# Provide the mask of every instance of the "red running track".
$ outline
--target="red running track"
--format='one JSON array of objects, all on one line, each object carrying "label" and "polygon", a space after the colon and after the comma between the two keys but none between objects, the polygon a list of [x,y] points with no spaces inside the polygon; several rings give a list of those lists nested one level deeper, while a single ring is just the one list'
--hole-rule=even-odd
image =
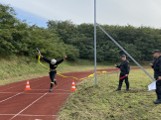
[{"label": "red running track", "polygon": [[[71,92],[70,93],[71,84],[73,80],[70,78],[64,78],[57,76],[56,78],[58,82],[58,85],[54,87],[54,91],[50,93],[48,92],[50,81],[47,75],[46,77],[43,77],[29,80],[32,90],[30,91],[25,92],[24,90],[26,82],[27,81],[23,81],[6,85],[4,86],[0,86],[0,120],[55,120],[60,109],[63,104],[64,104]],[[63,75],[70,76],[74,76],[78,78],[82,78],[86,77],[92,73],[92,71],[87,71],[85,72],[80,72],[66,73]],[[116,71],[116,69],[108,69],[108,71]]]}]

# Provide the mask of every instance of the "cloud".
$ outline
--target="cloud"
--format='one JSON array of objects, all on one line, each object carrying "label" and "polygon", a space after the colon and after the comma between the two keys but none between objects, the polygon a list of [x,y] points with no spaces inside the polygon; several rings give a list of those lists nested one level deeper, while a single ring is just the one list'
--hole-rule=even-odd
[{"label": "cloud", "polygon": [[[161,13],[160,15],[161,7],[161,1],[159,0],[97,0],[97,21],[102,24],[110,24],[125,25],[130,24],[136,26],[141,26],[139,25],[161,28]],[[71,20],[75,23],[79,23],[78,24],[86,22],[87,23],[93,23],[93,0],[22,0],[0,0],[4,3],[10,4],[10,5],[32,14],[39,16],[47,20],[49,19],[52,20]]]},{"label": "cloud", "polygon": [[[98,8],[98,21],[99,19],[102,23],[106,23],[117,24],[122,25],[131,24],[135,26],[139,26],[141,25],[155,27],[161,27],[161,17],[160,13],[161,9],[161,2],[158,0],[121,0],[119,3],[118,0],[112,0],[109,2],[110,1],[103,2],[105,1],[100,2]],[[105,4],[106,2],[106,6]]]},{"label": "cloud", "polygon": [[80,0],[51,0],[26,0],[22,2],[22,0],[2,0],[3,2],[8,3],[13,6],[15,7],[23,10],[41,17],[46,19],[50,19],[56,20],[54,19],[67,20],[71,20],[77,23],[85,22],[88,21],[92,21],[93,16],[92,13],[92,8],[93,4],[92,1],[82,0],[81,1],[80,3]]}]

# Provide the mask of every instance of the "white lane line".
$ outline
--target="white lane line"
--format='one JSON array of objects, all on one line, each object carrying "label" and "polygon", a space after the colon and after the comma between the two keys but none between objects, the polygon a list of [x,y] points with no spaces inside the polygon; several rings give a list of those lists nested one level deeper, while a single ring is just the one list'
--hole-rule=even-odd
[{"label": "white lane line", "polygon": [[[23,93],[25,93],[25,92],[19,92],[18,94],[17,92],[0,92],[0,93],[15,93],[16,95],[11,96],[5,99],[0,101],[0,103],[7,101],[7,100],[9,100]],[[63,94],[63,93],[50,93],[50,94]],[[36,93],[27,93],[27,94],[36,94]],[[11,88],[16,87],[20,85],[14,86]],[[44,94],[44,93],[37,93],[37,94]],[[70,94],[70,93],[65,93],[65,94]],[[38,79],[34,81],[40,80]],[[57,86],[55,88],[59,87]],[[40,85],[41,86],[41,85]],[[17,93],[17,94],[16,93]]]},{"label": "white lane line", "polygon": [[[56,94],[71,94],[71,92],[60,93],[58,92],[52,92],[54,93],[50,93],[47,95]],[[16,94],[17,93],[18,95],[18,92],[0,92],[0,94]],[[35,94],[45,94],[40,92],[41,93],[24,93],[26,92],[23,93],[24,95],[27,94],[25,95],[32,94],[30,95]],[[46,93],[46,92],[45,91],[45,93]],[[7,97],[7,99],[8,99],[8,98]]]},{"label": "white lane line", "polygon": [[10,94],[17,93],[19,92],[0,92],[2,94]]},{"label": "white lane line", "polygon": [[[19,112],[20,113],[15,114],[11,119],[8,120],[12,120],[19,115],[24,111],[30,107],[35,103],[45,96],[46,95],[49,93],[47,92],[45,93],[37,99],[30,104]],[[59,85],[55,87],[56,89]]]},{"label": "white lane line", "polygon": [[19,86],[21,85],[17,85],[4,89],[2,89],[1,92],[6,91],[6,90],[14,88]]},{"label": "white lane line", "polygon": [[[25,92],[20,92],[16,94],[15,92],[16,95],[14,95],[5,99],[0,101],[0,103],[4,102],[19,95],[20,94],[24,93]],[[21,83],[20,85],[18,85],[8,88],[8,89],[16,87],[22,85]],[[40,79],[36,79],[35,81],[39,80]],[[3,91],[0,93],[5,93]],[[13,93],[11,92],[6,92],[9,93]],[[39,86],[41,86],[40,84]],[[6,88],[5,90],[7,90]],[[43,92],[42,94],[44,94]]]},{"label": "white lane line", "polygon": [[[38,115],[26,114],[20,114],[16,116],[23,116],[26,117],[24,116],[31,117],[50,117],[59,116],[57,115]],[[0,114],[0,116],[13,116],[17,114],[15,114]]]},{"label": "white lane line", "polygon": [[[69,93],[49,93],[48,95],[61,94],[72,94],[68,92]],[[32,95],[37,94],[45,94],[43,93],[26,93],[28,94],[32,94],[30,95],[34,94]]]},{"label": "white lane line", "polygon": [[68,91],[69,92],[71,90],[61,89],[55,89],[57,90],[64,91]]},{"label": "white lane line", "polygon": [[19,115],[24,111],[30,107],[35,103],[45,96],[45,95],[49,94],[47,93],[49,92],[45,93],[37,99],[30,104],[26,107],[16,114],[10,119],[8,120],[12,120]]},{"label": "white lane line", "polygon": [[[48,89],[31,89],[36,91],[43,90],[50,90]],[[53,87],[53,90],[57,90],[55,88],[57,87]]]},{"label": "white lane line", "polygon": [[[14,88],[20,86],[22,86],[22,84],[25,84],[23,83],[27,80],[23,80],[25,81],[21,83],[20,83],[17,85],[4,89],[0,90],[2,92],[6,90]],[[32,80],[32,79],[28,81],[32,82],[30,81],[34,82],[36,81],[37,82],[39,80],[41,80],[41,76],[40,78],[37,78]],[[42,76],[42,78],[43,78],[43,77]]]},{"label": "white lane line", "polygon": [[0,92],[0,94],[16,94],[21,92]]},{"label": "white lane line", "polygon": [[0,101],[0,103],[4,102],[8,100],[17,96],[23,93],[24,92],[19,92],[21,93],[18,93],[12,96]]},{"label": "white lane line", "polygon": [[22,114],[18,115],[21,116],[35,116],[46,117],[57,116],[59,115],[34,115]]},{"label": "white lane line", "polygon": [[[58,91],[68,91],[69,92],[71,90],[61,89],[53,89],[53,91],[57,90]],[[50,90],[48,89],[31,89],[36,91],[43,90]]]},{"label": "white lane line", "polygon": [[[11,118],[8,120],[13,120],[14,118],[18,116],[24,111],[30,107],[35,103],[48,94],[48,92],[45,93],[37,99],[23,109],[19,112],[16,114]],[[54,88],[56,89],[59,85]],[[51,94],[52,94],[52,93],[51,92]]]}]

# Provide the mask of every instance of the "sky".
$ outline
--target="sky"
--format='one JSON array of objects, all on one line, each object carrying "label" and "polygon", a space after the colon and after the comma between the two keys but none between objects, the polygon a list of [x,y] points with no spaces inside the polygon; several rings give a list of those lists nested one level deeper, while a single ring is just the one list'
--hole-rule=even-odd
[{"label": "sky", "polygon": [[[74,23],[76,24],[87,23],[93,23],[93,1],[95,0],[0,0],[0,3],[5,4],[7,4],[14,8],[17,14],[17,18],[21,20],[26,20],[27,23],[31,25],[35,24],[41,27],[45,27],[47,26],[46,22],[49,20],[70,20]],[[139,27],[140,26],[147,26],[157,28],[161,28],[161,0],[97,0],[97,23],[103,24],[116,25],[131,25]]]}]

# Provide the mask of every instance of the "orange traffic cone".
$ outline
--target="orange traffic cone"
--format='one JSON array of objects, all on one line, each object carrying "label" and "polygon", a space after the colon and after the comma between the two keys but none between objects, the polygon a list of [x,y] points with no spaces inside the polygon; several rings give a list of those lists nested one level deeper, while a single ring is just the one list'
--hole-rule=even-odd
[{"label": "orange traffic cone", "polygon": [[25,91],[31,90],[29,81],[27,81],[25,89]]},{"label": "orange traffic cone", "polygon": [[71,91],[74,92],[76,91],[76,86],[74,81],[72,82]]}]

